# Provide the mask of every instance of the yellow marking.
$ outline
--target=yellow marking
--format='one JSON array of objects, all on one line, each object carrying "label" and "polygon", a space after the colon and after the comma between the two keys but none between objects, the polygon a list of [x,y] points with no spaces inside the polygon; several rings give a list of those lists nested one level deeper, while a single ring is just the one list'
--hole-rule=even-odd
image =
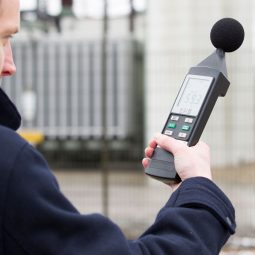
[{"label": "yellow marking", "polygon": [[20,130],[22,131],[18,131],[19,135],[28,142],[34,145],[36,145],[41,144],[44,140],[44,134],[42,132],[34,130]]}]

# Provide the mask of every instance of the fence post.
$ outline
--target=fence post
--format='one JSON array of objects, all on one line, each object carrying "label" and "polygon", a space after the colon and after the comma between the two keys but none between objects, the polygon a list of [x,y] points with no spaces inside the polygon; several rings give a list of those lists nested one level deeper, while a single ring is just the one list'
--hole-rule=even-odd
[{"label": "fence post", "polygon": [[109,168],[108,170],[109,157],[107,131],[107,57],[108,35],[108,1],[104,0],[104,15],[103,22],[102,45],[102,111],[101,109],[102,115],[102,147],[101,151],[102,185],[102,194],[103,212],[105,216],[109,216]]}]

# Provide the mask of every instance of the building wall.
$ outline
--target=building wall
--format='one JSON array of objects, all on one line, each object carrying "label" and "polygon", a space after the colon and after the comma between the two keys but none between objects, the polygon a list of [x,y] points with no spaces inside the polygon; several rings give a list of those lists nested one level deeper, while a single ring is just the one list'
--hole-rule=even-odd
[{"label": "building wall", "polygon": [[[52,23],[48,22],[48,32],[47,37],[53,37],[57,39],[61,39],[61,37],[77,40],[77,39],[90,40],[99,40],[102,38],[103,30],[103,23],[102,19],[92,18],[86,18],[80,19],[72,17],[64,17],[61,21],[61,26],[62,30],[61,34],[57,33],[56,28]],[[108,22],[108,35],[109,39],[128,39],[133,38],[139,41],[143,41],[145,34],[145,28],[146,16],[144,13],[140,13],[135,16],[134,21],[134,31],[131,35],[130,28],[130,21],[128,16],[122,16],[114,18],[110,18]],[[31,38],[45,36],[44,32],[37,27],[40,25],[35,26],[31,21],[23,24],[22,28],[21,33],[18,34],[17,38]]]},{"label": "building wall", "polygon": [[229,78],[231,85],[226,98],[219,98],[202,138],[211,146],[214,165],[228,165],[245,162],[255,161],[254,144],[255,140],[254,133],[254,88],[252,36],[253,28],[252,13],[254,9],[254,1],[249,0],[244,3],[240,0],[234,2],[229,0],[223,1],[218,0],[214,1],[202,0],[193,1],[187,0],[180,1],[176,0],[169,1],[165,0],[148,0],[146,51],[146,101],[145,106],[146,130],[145,141],[147,142],[155,132],[161,131],[182,82],[190,67],[195,65],[205,58],[214,51],[209,35],[212,26],[219,19],[225,17],[234,17],[242,23],[246,32],[246,37],[243,46],[236,52],[226,55]]}]

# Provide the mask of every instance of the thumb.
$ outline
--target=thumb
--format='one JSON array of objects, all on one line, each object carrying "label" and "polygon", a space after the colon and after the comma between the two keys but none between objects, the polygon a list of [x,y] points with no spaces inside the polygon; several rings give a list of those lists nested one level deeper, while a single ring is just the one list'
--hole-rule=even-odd
[{"label": "thumb", "polygon": [[170,152],[174,155],[181,149],[184,149],[182,148],[186,147],[186,143],[184,141],[180,141],[169,136],[158,133],[153,137],[158,145],[162,148]]}]

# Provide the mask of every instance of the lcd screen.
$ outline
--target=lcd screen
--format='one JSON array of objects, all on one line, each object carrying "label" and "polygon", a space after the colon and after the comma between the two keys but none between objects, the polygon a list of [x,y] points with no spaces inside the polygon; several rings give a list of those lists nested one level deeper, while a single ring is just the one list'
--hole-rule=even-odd
[{"label": "lcd screen", "polygon": [[175,113],[184,115],[197,116],[204,101],[213,79],[213,77],[204,76],[192,75],[187,75],[182,87],[180,91],[173,107],[172,112]]}]

